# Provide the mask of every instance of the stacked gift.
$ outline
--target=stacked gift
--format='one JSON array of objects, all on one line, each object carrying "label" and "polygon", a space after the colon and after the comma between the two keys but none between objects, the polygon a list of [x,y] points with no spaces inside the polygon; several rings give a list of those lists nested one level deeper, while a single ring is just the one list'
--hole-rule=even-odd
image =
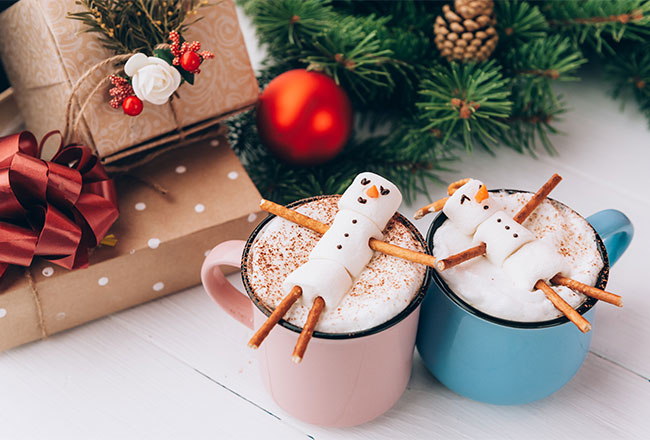
[{"label": "stacked gift", "polygon": [[[124,67],[124,62],[104,62],[121,54],[104,47],[99,34],[84,32],[84,22],[71,19],[69,14],[84,11],[84,2],[44,0],[22,0],[0,14],[0,54],[14,91],[13,96],[30,132],[0,140],[0,267],[4,272],[0,280],[0,350],[31,341],[199,283],[199,268],[206,251],[225,239],[246,238],[256,223],[259,194],[227,143],[221,119],[251,106],[257,98],[258,90],[231,0],[190,10],[197,12],[182,36],[187,41],[198,41],[215,55],[201,64],[192,84],[183,81],[169,101],[157,105],[147,101],[139,116],[132,117],[110,106],[110,76]],[[64,141],[55,155],[43,160],[40,142],[52,130],[60,130]],[[189,2],[168,2],[170,8],[183,7]],[[55,132],[46,144],[60,137]]]}]

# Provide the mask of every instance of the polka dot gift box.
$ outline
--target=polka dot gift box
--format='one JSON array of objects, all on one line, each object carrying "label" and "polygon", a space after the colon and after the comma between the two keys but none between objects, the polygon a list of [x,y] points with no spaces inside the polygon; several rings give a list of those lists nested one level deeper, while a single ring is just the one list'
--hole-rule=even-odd
[{"label": "polka dot gift box", "polygon": [[[246,239],[262,217],[258,212],[260,195],[223,137],[213,137],[183,148],[176,149],[131,172],[132,177],[116,179],[120,216],[108,232],[117,240],[114,246],[101,245],[91,252],[89,268],[70,271],[53,264],[49,261],[36,259],[26,274],[24,267],[10,266],[0,281],[0,351],[26,343],[123,309],[128,308],[199,283],[200,267],[206,251],[224,240]],[[142,182],[154,182],[168,192],[165,196]]]}]

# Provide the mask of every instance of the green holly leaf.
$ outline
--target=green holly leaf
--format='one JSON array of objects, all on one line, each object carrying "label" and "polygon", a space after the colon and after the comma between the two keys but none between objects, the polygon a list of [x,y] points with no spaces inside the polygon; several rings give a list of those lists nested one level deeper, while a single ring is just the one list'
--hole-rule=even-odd
[{"label": "green holly leaf", "polygon": [[182,79],[192,85],[194,84],[194,74],[189,72],[182,68],[183,67],[178,66],[177,69],[180,72]]},{"label": "green holly leaf", "polygon": [[173,66],[172,62],[173,62],[174,57],[170,49],[166,48],[168,49],[154,49],[153,53],[155,57],[161,58],[169,64]]}]

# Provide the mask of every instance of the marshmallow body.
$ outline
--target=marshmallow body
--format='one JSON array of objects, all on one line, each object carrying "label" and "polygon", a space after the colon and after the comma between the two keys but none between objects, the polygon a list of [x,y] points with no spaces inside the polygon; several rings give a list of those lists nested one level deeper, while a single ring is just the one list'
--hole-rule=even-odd
[{"label": "marshmallow body", "polygon": [[503,264],[504,273],[511,278],[516,287],[524,288],[532,291],[536,290],[534,287],[538,280],[542,280],[546,282],[559,273],[566,269],[564,261],[560,254],[552,247],[541,240],[536,240],[527,243],[505,260]]},{"label": "marshmallow body", "polygon": [[381,232],[385,228],[387,224],[399,207],[402,200],[402,196],[399,190],[393,183],[378,175],[370,172],[363,172],[356,176],[353,182],[345,191],[339,201],[338,204],[340,210],[348,210],[356,212],[364,216],[373,222]]},{"label": "marshmallow body", "polygon": [[324,299],[326,308],[336,307],[352,286],[352,280],[345,267],[335,261],[330,260],[310,259],[308,262],[300,266],[287,276],[282,286],[285,295],[289,293],[294,286],[300,286],[302,289],[302,295],[301,300],[307,307],[311,307],[315,299],[320,296]]},{"label": "marshmallow body", "polygon": [[512,217],[502,211],[496,213],[479,225],[472,241],[476,244],[483,242],[487,245],[486,257],[494,264],[500,266],[503,264],[504,260],[514,253],[525,244],[535,240],[535,235],[518,223],[514,221]]},{"label": "marshmallow body", "polygon": [[309,259],[325,259],[335,261],[344,266],[352,277],[358,277],[373,256],[373,251],[368,244],[371,237],[382,239],[383,235],[376,225],[372,221],[356,212],[345,209],[338,212],[333,223],[328,230],[321,238],[310,254]]},{"label": "marshmallow body", "polygon": [[443,207],[442,211],[457,228],[459,230],[465,234],[470,235],[474,233],[479,225],[497,211],[503,210],[497,201],[490,197],[477,203],[476,196],[483,183],[479,180],[471,179],[455,191],[449,198]]}]

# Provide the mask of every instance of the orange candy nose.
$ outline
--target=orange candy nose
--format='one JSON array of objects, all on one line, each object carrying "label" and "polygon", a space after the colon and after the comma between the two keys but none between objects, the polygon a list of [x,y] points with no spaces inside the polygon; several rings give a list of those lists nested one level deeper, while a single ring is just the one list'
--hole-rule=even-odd
[{"label": "orange candy nose", "polygon": [[379,195],[379,193],[376,186],[374,184],[373,186],[369,188],[366,192],[366,195],[371,198],[377,198]]},{"label": "orange candy nose", "polygon": [[489,194],[485,185],[481,185],[475,197],[475,200],[479,203],[488,198]]}]

